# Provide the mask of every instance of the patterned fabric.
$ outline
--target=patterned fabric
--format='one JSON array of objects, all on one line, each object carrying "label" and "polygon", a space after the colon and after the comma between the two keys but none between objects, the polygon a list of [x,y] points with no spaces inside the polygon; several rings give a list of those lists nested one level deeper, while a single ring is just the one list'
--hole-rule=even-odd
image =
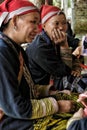
[{"label": "patterned fabric", "polygon": [[72,92],[76,92],[80,93],[84,92],[87,88],[87,84],[86,79],[87,81],[86,77],[87,79],[86,75],[85,78],[83,75],[81,79],[81,77],[75,77],[72,75],[69,76],[67,76],[63,77],[63,83],[64,89],[68,89],[72,91]]},{"label": "patterned fabric", "polygon": [[23,69],[23,73],[26,80],[30,87],[30,94],[31,100],[33,98],[37,98],[37,97],[34,86],[35,86],[35,85],[32,79],[29,71],[25,63],[24,64]]},{"label": "patterned fabric", "polygon": [[34,124],[34,130],[66,130],[66,125],[68,120],[72,115],[73,114],[68,114],[64,113],[62,114],[58,114],[51,116],[46,117],[42,119],[38,119],[40,120],[36,121],[36,124]]},{"label": "patterned fabric", "polygon": [[[68,120],[72,117],[73,113],[64,113],[62,114],[55,114],[51,116],[49,116],[36,120],[36,121],[34,125],[34,130],[66,130],[66,125]],[[76,93],[74,93],[70,95],[65,94],[61,93],[59,93],[55,95],[55,98],[59,100],[64,99],[73,99],[71,100],[75,101],[76,105],[76,111],[81,107],[83,107],[82,104],[78,103],[76,103],[77,97],[78,99],[78,94]]]},{"label": "patterned fabric", "polygon": [[32,115],[31,119],[35,119],[43,117],[54,114],[54,113],[58,112],[58,105],[55,99],[51,97],[47,98],[44,98],[40,100],[31,100],[32,104]]},{"label": "patterned fabric", "polygon": [[[30,105],[31,105],[31,102],[29,101],[27,103],[25,101],[23,102],[24,104],[23,104],[24,107],[23,107],[23,109],[20,107],[20,109],[17,109],[17,107],[15,107],[16,105],[13,104],[17,104],[15,102],[13,102],[13,100],[12,101],[8,99],[13,99],[11,97],[12,96],[12,93],[11,92],[12,92],[12,88],[14,91],[15,87],[9,87],[9,84],[4,85],[5,89],[4,89],[5,94],[7,94],[7,91],[6,90],[9,90],[9,92],[10,94],[9,94],[10,96],[8,96],[8,98],[3,98],[2,103],[4,103],[5,104],[4,107],[5,107],[5,109],[6,109],[6,104],[4,102],[7,102],[7,100],[11,107],[13,108],[9,109],[9,111],[6,110],[7,113],[10,113],[12,115],[12,117],[6,116],[3,117],[2,123],[0,122],[0,130],[2,129],[3,126],[5,130],[13,130],[14,128],[15,130],[23,130],[32,126],[31,126],[34,120],[30,120],[30,119],[32,115],[31,114],[32,114],[32,111],[29,111],[29,108],[30,108],[30,110],[31,110],[31,106]],[[37,126],[40,126],[38,123],[40,122],[40,120],[42,120],[42,123],[40,123],[41,125],[40,129],[39,129],[39,127],[37,128],[37,130],[42,130],[44,128],[42,124],[44,124],[44,120],[47,119],[48,117],[45,118],[39,119],[36,121],[36,123],[34,124],[34,129],[36,129]],[[62,98],[69,98],[70,99],[72,98],[72,99],[74,98],[73,96],[69,96],[69,97],[67,95],[64,94],[64,95],[63,94],[59,94],[59,93],[57,95],[54,96],[57,100]],[[52,123],[55,118],[54,118],[55,117],[57,118],[57,121],[61,117],[57,116],[57,114],[53,116],[50,116],[52,120]],[[25,86],[25,84],[24,85],[21,84],[20,86],[17,86],[23,88],[22,90],[25,90],[24,88],[26,87],[27,88],[28,86]],[[17,58],[13,59],[13,61],[15,60],[16,61],[16,59],[18,59],[19,55],[17,53],[15,53],[15,56]],[[19,70],[19,68],[20,66],[18,66],[18,68],[14,66],[15,69],[14,70],[17,70],[18,69]],[[14,50],[14,46],[8,46],[11,47],[11,50],[13,47],[14,53],[16,50]],[[29,96],[27,97],[23,94],[25,98],[27,98],[27,101],[29,99]],[[13,111],[15,109],[15,111],[18,114],[15,116],[14,112]],[[29,118],[25,120],[24,120],[24,117],[28,117],[29,116]],[[17,100],[17,99],[16,100],[17,100],[17,102],[20,104],[20,102],[21,100]],[[49,110],[51,110],[51,108],[49,104]],[[13,67],[11,63],[10,68]],[[53,110],[53,107],[52,107],[52,112],[55,111]],[[56,124],[53,125],[54,126],[55,125],[54,129],[56,127]],[[29,91],[26,93],[26,95],[30,93],[28,93]],[[3,97],[2,93],[0,95],[1,95],[1,97]],[[47,125],[43,125],[45,126],[48,127],[48,124]],[[44,102],[48,103],[42,99]],[[10,56],[12,55],[9,52]],[[14,94],[14,97],[17,96]],[[27,107],[28,104],[30,107]],[[39,109],[38,109],[38,113],[37,114],[39,113]],[[63,120],[63,118],[60,120],[61,121]],[[36,107],[35,104],[33,106]],[[19,118],[20,115],[20,119],[16,119]],[[65,121],[65,125],[66,125],[66,121]],[[49,128],[48,129],[51,129],[51,127]],[[6,39],[6,42],[8,44]],[[10,76],[10,78],[13,76]],[[3,86],[1,87],[3,89]],[[19,92],[21,89],[19,89]],[[29,112],[30,112],[30,115],[29,115]],[[63,114],[63,117],[64,117],[64,114]],[[12,117],[15,117],[15,118],[12,118]],[[48,121],[51,122],[51,120]],[[75,107],[77,108],[78,106]],[[55,101],[57,101],[54,99]],[[51,106],[53,106],[52,104]],[[47,110],[47,112],[49,111]],[[19,113],[19,111],[21,112]],[[51,113],[52,115],[53,113]],[[24,91],[21,91],[24,92]],[[76,96],[74,95],[76,97]],[[11,110],[13,110],[11,111]],[[49,112],[50,113],[50,111]],[[66,119],[66,120],[68,120]],[[7,127],[9,127],[7,128]],[[9,41],[8,41],[9,42]],[[13,62],[14,63],[14,62]],[[6,64],[7,65],[7,64]],[[13,64],[14,65],[14,64]],[[17,65],[17,64],[16,64]],[[7,71],[6,71],[7,72]],[[18,71],[19,72],[19,71]],[[17,77],[17,76],[16,76]],[[24,80],[25,81],[25,80]],[[7,83],[7,82],[6,82]],[[19,84],[19,83],[18,83]],[[1,84],[2,85],[2,84]],[[13,84],[14,85],[14,84]],[[32,88],[31,88],[32,89]],[[18,90],[18,89],[17,90]],[[28,89],[27,89],[28,90]],[[50,103],[51,104],[51,103]],[[41,110],[41,109],[40,109]],[[76,109],[77,110],[77,109]],[[28,114],[27,114],[28,113]],[[47,114],[47,113],[46,113]],[[43,115],[42,115],[43,116]],[[24,116],[24,117],[23,117]],[[40,116],[41,117],[41,116]],[[58,117],[58,118],[57,118]],[[29,119],[29,120],[28,120]],[[8,124],[8,125],[7,125]],[[57,125],[58,126],[58,125]],[[62,125],[63,126],[63,125]],[[42,128],[41,127],[42,127]],[[47,129],[47,128],[46,129]],[[57,129],[58,129],[58,128]],[[33,129],[32,130],[33,130]]]}]

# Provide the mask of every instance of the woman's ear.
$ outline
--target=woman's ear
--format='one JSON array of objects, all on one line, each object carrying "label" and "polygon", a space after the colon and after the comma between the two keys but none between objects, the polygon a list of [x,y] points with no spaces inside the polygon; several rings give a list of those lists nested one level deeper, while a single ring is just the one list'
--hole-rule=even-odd
[{"label": "woman's ear", "polygon": [[42,28],[45,29],[45,24],[46,23],[42,24]]},{"label": "woman's ear", "polygon": [[17,24],[18,16],[16,14],[14,17],[13,15],[12,21],[11,19],[14,30],[17,30]]}]

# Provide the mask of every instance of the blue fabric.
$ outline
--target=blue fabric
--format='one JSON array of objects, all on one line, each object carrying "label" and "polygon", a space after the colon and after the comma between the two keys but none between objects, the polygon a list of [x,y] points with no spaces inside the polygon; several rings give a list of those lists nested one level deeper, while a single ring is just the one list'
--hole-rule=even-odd
[{"label": "blue fabric", "polygon": [[[2,121],[0,121],[0,130],[25,130],[33,126],[33,121],[30,121],[29,119],[32,115],[32,107],[30,99],[30,92],[29,87],[23,75],[22,79],[20,84],[19,86],[18,79],[17,80],[20,66],[19,59],[19,52],[21,51],[25,60],[26,55],[22,48],[10,39],[1,33],[0,34],[0,106],[6,115],[6,116],[3,117]],[[26,60],[25,62],[27,62]]]},{"label": "blue fabric", "polygon": [[[65,64],[62,60],[60,54],[60,47],[57,45],[55,50],[55,46],[47,35],[45,31],[44,33],[44,29],[41,34],[36,37],[32,43],[33,44],[29,44],[26,50],[26,52],[28,56],[29,62],[28,62],[32,76],[33,80],[38,84],[42,84],[44,85],[49,84],[50,80],[50,77],[53,77],[54,83],[55,88],[59,90],[68,89],[72,91],[73,92],[79,92],[79,93],[84,91],[87,87],[87,83],[84,81],[84,77],[80,78],[77,78],[71,75],[71,69],[66,65]],[[73,51],[78,45],[79,39],[71,38],[68,37],[68,40],[69,46],[73,48]],[[72,56],[73,60],[77,57],[73,56]],[[66,81],[64,80],[65,78],[66,80]],[[86,76],[85,79],[86,81]]]},{"label": "blue fabric", "polygon": [[77,120],[72,122],[67,130],[87,130],[87,118],[82,118],[84,119]]},{"label": "blue fabric", "polygon": [[30,43],[26,49],[26,52],[28,56],[29,62],[28,61],[29,66],[32,76],[32,77],[35,82],[35,83],[44,85],[49,84],[50,78],[51,76],[56,77],[54,76],[59,77],[65,76],[70,74],[71,70],[62,60],[60,54],[60,47],[58,46],[57,45],[55,49],[55,46],[49,39],[45,32],[42,32],[41,34],[36,37],[32,43],[31,45]]},{"label": "blue fabric", "polygon": [[45,39],[47,44],[51,44],[52,42],[44,30],[42,30],[42,35],[44,39]]}]

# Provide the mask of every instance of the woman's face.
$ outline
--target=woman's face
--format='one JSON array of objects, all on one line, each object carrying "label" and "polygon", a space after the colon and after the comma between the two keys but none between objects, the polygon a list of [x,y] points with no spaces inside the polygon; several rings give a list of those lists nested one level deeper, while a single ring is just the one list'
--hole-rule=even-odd
[{"label": "woman's face", "polygon": [[16,34],[15,32],[16,35],[14,36],[16,36],[14,40],[19,44],[32,42],[32,41],[38,32],[38,27],[40,19],[40,16],[38,12],[32,12],[25,15],[19,16],[18,15],[18,20],[16,20],[16,30],[15,28]]},{"label": "woman's face", "polygon": [[43,28],[44,30],[51,39],[52,36],[52,30],[55,28],[59,30],[59,31],[66,32],[67,28],[67,24],[65,15],[63,14],[58,14],[60,15],[56,15],[52,17],[44,24],[43,23]]}]

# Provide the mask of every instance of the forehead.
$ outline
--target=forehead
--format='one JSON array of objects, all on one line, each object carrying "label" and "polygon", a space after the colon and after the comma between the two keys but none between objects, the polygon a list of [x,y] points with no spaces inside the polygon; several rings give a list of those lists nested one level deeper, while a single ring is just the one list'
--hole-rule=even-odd
[{"label": "forehead", "polygon": [[53,16],[46,22],[51,22],[56,21],[60,22],[66,20],[66,18],[64,14],[57,14]]},{"label": "forehead", "polygon": [[31,18],[36,19],[40,19],[40,15],[39,12],[30,12],[32,13],[25,14],[20,17],[24,17],[28,19],[33,19]]}]

